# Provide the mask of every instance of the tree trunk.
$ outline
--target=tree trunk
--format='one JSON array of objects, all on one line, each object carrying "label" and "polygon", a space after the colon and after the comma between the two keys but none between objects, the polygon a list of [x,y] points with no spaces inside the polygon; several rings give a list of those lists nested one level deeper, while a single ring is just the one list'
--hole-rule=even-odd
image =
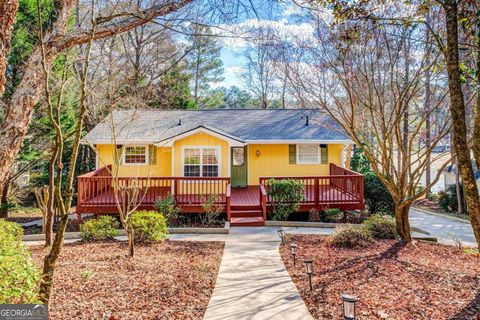
[{"label": "tree trunk", "polygon": [[[431,87],[430,83],[431,77],[431,73],[430,66],[425,72],[425,99],[424,103],[425,123],[426,130],[425,135],[425,146],[429,151],[431,148],[431,114],[430,116],[431,108]],[[430,34],[428,28],[426,32],[425,57],[425,65],[429,66],[431,65],[430,52]],[[428,186],[431,184],[431,159],[430,154],[426,154],[426,168],[425,185]],[[430,16],[431,15],[427,14],[426,21],[430,24]],[[427,198],[431,192],[430,188],[428,188],[426,194]]]},{"label": "tree trunk", "polygon": [[403,205],[398,204],[396,207],[395,211],[396,227],[398,233],[403,242],[408,243],[412,241],[411,234],[410,224],[408,218],[409,211],[410,207],[410,205]]},{"label": "tree trunk", "polygon": [[68,215],[64,215],[61,220],[52,246],[49,254],[44,258],[43,275],[39,290],[41,302],[45,304],[49,304],[53,285],[53,281],[55,266],[62,248],[63,246],[63,240],[65,231],[68,221]]},{"label": "tree trunk", "polygon": [[131,227],[131,222],[128,222],[128,226],[126,230],[128,239],[128,247],[129,255],[130,257],[134,257],[134,230],[132,225]]},{"label": "tree trunk", "polygon": [[456,0],[450,0],[444,6],[446,18],[446,24],[447,44],[445,49],[447,65],[448,81],[450,100],[450,111],[452,116],[453,130],[453,145],[457,159],[457,165],[462,181],[467,210],[478,245],[480,247],[480,201],[477,187],[474,175],[467,136],[466,113],[464,99],[461,84],[460,66],[458,46],[458,9]]},{"label": "tree trunk", "polygon": [[11,45],[11,39],[13,28],[15,23],[18,10],[19,2],[18,0],[0,0],[0,16],[2,19],[0,26],[0,98],[4,92],[5,88],[5,79],[6,69],[8,62],[9,53]]},{"label": "tree trunk", "polygon": [[457,202],[457,212],[458,214],[463,215],[464,213],[464,203],[460,187],[460,177],[458,167],[457,170],[455,172],[455,187]]},{"label": "tree trunk", "polygon": [[8,177],[1,194],[0,203],[0,218],[8,218],[9,205],[8,196],[11,181],[9,177]]}]

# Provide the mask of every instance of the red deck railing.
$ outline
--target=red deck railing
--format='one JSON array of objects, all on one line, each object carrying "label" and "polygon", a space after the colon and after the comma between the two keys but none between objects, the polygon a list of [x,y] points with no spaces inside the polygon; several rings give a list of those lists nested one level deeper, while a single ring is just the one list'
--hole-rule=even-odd
[{"label": "red deck railing", "polygon": [[332,164],[330,164],[330,175],[326,176],[301,176],[261,177],[259,183],[264,186],[267,192],[267,204],[272,204],[272,197],[268,194],[269,184],[272,179],[293,179],[298,181],[304,185],[305,189],[304,198],[299,205],[314,207],[321,209],[323,208],[336,207],[344,209],[364,209],[364,176],[358,173]]},{"label": "red deck railing", "polygon": [[170,193],[174,197],[178,205],[185,208],[194,207],[198,210],[211,197],[215,197],[215,203],[227,206],[227,193],[230,182],[230,178],[217,177],[112,177],[111,172],[111,167],[105,167],[78,177],[77,210],[78,213],[94,212],[116,212],[116,206],[115,195],[112,183],[115,179],[119,186],[139,186],[140,190],[138,198],[139,209],[148,209],[152,208],[156,200],[166,198]]}]

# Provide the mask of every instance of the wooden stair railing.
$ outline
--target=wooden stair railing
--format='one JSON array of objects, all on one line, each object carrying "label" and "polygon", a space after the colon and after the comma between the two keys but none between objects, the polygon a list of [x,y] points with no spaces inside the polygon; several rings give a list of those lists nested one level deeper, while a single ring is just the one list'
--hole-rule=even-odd
[{"label": "wooden stair railing", "polygon": [[226,205],[227,221],[231,222],[231,185],[230,182],[227,186],[226,193]]},{"label": "wooden stair railing", "polygon": [[266,191],[265,186],[262,182],[260,185],[260,201],[262,210],[262,214],[264,221],[266,221],[267,205],[267,195]]}]

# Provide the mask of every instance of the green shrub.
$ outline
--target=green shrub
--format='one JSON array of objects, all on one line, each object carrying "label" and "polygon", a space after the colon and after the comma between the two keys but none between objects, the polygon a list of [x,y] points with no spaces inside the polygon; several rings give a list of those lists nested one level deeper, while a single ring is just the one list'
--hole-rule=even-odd
[{"label": "green shrub", "polygon": [[364,173],[364,194],[365,202],[368,206],[370,214],[371,213],[388,212],[392,213],[395,209],[395,205],[392,197],[383,183],[380,179],[376,174],[372,172]]},{"label": "green shrub", "polygon": [[327,222],[335,222],[341,219],[342,218],[341,215],[343,213],[340,209],[336,208],[330,208],[332,209],[327,209],[323,210],[323,220]]},{"label": "green shrub", "polygon": [[376,214],[367,218],[363,223],[367,229],[371,234],[374,238],[381,239],[395,239],[398,235],[396,229],[396,223],[394,218],[390,216]]},{"label": "green shrub", "polygon": [[299,208],[300,203],[304,198],[304,191],[305,187],[302,183],[294,179],[281,179],[283,180],[270,179],[268,182],[268,193],[272,200],[273,212],[273,220],[285,220],[288,218],[289,214],[295,211]]},{"label": "green shrub", "polygon": [[39,303],[38,289],[38,285],[41,277],[38,268],[32,263],[29,252],[21,242],[21,238],[23,234],[23,229],[17,224],[0,218],[0,304]]},{"label": "green shrub", "polygon": [[[456,189],[455,185],[451,185],[444,191],[440,191],[438,194],[438,205],[444,210],[448,212],[457,212],[458,210],[458,203],[457,198]],[[463,187],[464,186],[460,185],[460,192],[463,199]],[[465,209],[464,212],[466,211]]]},{"label": "green shrub", "polygon": [[84,241],[99,240],[113,239],[114,237],[119,235],[118,229],[120,225],[117,219],[111,216],[101,216],[97,218],[87,221],[80,226],[81,237]]},{"label": "green shrub", "polygon": [[160,213],[153,211],[136,211],[131,216],[134,233],[135,240],[140,241],[157,241],[155,242],[163,241],[166,237],[167,231],[167,227],[166,222],[164,216]]},{"label": "green shrub", "polygon": [[168,226],[174,226],[178,225],[179,219],[180,208],[177,206],[175,198],[170,193],[168,196],[162,199],[158,199],[155,203],[155,208],[158,212],[162,214],[166,220]]},{"label": "green shrub", "polygon": [[371,244],[374,240],[369,232],[366,228],[362,226],[358,227],[354,226],[345,226],[337,229],[331,237],[331,244],[336,247],[345,248],[350,248],[365,247]]}]

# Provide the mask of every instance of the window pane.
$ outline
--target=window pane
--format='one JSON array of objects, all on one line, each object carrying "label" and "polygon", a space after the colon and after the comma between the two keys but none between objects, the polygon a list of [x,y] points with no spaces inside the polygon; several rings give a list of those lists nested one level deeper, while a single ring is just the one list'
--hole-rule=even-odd
[{"label": "window pane", "polygon": [[184,164],[187,165],[194,164],[199,165],[200,163],[200,149],[185,149],[184,152]]},{"label": "window pane", "polygon": [[218,177],[218,165],[204,165],[203,168],[203,176],[206,177]]},{"label": "window pane", "polygon": [[299,145],[298,149],[299,153],[299,162],[304,163],[317,163],[319,162],[319,158],[318,151],[319,147],[316,145]]},{"label": "window pane", "polygon": [[199,177],[200,175],[200,166],[198,165],[185,165],[184,168],[184,176],[189,177]]},{"label": "window pane", "polygon": [[233,148],[233,165],[236,166],[240,166],[244,165],[244,148]]},{"label": "window pane", "polygon": [[139,164],[146,163],[146,147],[136,146],[134,147],[126,147],[125,150],[125,163],[134,164],[138,163]]},{"label": "window pane", "polygon": [[203,163],[204,165],[211,164],[218,164],[218,162],[217,149],[203,149]]}]

